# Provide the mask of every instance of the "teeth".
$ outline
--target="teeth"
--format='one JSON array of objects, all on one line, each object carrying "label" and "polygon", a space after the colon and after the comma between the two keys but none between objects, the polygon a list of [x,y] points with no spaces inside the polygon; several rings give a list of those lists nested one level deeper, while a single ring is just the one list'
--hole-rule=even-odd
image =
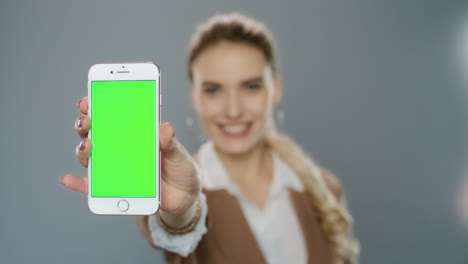
[{"label": "teeth", "polygon": [[234,126],[223,126],[223,129],[228,132],[231,133],[238,133],[244,131],[246,129],[247,125],[236,125]]}]

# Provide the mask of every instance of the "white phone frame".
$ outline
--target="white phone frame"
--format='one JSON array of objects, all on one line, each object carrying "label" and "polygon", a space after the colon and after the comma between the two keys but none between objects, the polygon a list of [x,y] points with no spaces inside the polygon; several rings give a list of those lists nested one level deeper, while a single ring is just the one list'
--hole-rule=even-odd
[{"label": "white phone frame", "polygon": [[[91,191],[92,175],[91,171],[92,165],[91,158],[89,158],[88,169],[88,205],[91,212],[100,215],[153,215],[159,210],[160,202],[160,190],[161,182],[160,177],[161,173],[160,164],[160,160],[159,131],[161,103],[160,82],[160,70],[158,66],[151,62],[138,62],[134,63],[120,63],[98,64],[93,65],[89,70],[88,75],[88,96],[89,102],[88,114],[92,119],[92,108],[91,85],[91,81],[99,81],[156,80],[155,103],[157,112],[156,117],[156,131],[155,136],[156,148],[158,159],[156,162],[157,170],[156,181],[156,197],[141,198],[139,197],[91,197]],[[92,126],[87,137],[92,141]],[[127,201],[128,209],[123,211],[122,206]],[[120,201],[125,201],[121,203],[119,208]]]}]

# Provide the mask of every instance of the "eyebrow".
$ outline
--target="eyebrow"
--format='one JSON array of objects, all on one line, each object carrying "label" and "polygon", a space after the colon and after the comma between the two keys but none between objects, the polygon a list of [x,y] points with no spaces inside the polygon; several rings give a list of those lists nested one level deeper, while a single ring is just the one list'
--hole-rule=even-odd
[{"label": "eyebrow", "polygon": [[242,80],[241,85],[243,85],[253,82],[261,82],[263,81],[263,77],[259,76],[257,77],[251,78],[243,81]]},{"label": "eyebrow", "polygon": [[[263,81],[263,77],[259,76],[245,80],[241,81],[240,85],[245,85],[252,82],[261,82]],[[202,86],[208,86],[217,85],[221,85],[221,84],[214,81],[203,81],[202,84]]]},{"label": "eyebrow", "polygon": [[207,86],[218,85],[220,84],[212,81],[203,81],[202,84],[202,86]]}]

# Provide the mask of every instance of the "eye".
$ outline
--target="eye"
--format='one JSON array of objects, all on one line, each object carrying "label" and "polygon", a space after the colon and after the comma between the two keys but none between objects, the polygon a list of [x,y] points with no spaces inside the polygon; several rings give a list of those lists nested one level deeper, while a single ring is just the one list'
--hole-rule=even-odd
[{"label": "eye", "polygon": [[257,90],[261,88],[261,87],[260,83],[254,82],[250,82],[252,83],[248,83],[244,86],[249,90]]},{"label": "eye", "polygon": [[220,87],[216,85],[210,85],[212,86],[207,86],[204,88],[204,92],[208,94],[216,94],[218,91],[219,93]]}]

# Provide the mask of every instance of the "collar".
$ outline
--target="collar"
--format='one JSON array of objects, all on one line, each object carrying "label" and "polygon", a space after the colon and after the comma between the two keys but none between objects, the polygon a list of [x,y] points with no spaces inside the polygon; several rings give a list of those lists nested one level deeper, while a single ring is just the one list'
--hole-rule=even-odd
[{"label": "collar", "polygon": [[[224,189],[237,198],[244,198],[238,186],[231,179],[214,149],[214,145],[212,141],[208,141],[200,147],[199,156],[200,165],[202,173],[202,179],[203,187],[209,190],[213,190]],[[269,194],[269,199],[279,194],[283,190],[289,188],[299,191],[303,191],[304,187],[297,176],[278,155],[276,152],[273,152],[273,176],[271,188]]]}]

